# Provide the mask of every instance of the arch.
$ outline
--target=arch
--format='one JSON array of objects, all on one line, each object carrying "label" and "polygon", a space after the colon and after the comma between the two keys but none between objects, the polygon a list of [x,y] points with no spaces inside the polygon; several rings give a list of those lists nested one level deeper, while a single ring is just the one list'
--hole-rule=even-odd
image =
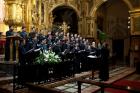
[{"label": "arch", "polygon": [[[99,7],[100,9],[100,6],[106,2],[108,1],[106,0],[102,0],[102,2],[98,4],[96,5],[98,6],[93,6],[92,11],[91,9],[90,16],[96,17],[94,16],[96,16],[96,12]],[[133,7],[131,3],[129,2],[131,1],[126,0],[122,0],[128,7],[130,10],[133,10]]]},{"label": "arch", "polygon": [[[48,12],[48,17],[55,15],[55,13],[58,13],[55,11],[59,11],[58,10],[62,12],[65,12],[65,8],[66,9],[70,10],[68,11],[73,11],[72,15],[76,16],[75,17],[71,16],[71,19],[68,20],[72,20],[74,21],[69,21],[70,23],[68,24],[72,27],[71,28],[69,31],[72,33],[78,33],[79,24],[78,26],[79,18],[80,18],[79,13],[77,9],[78,8],[74,8],[76,7],[72,5],[67,3],[59,3],[61,4],[57,4],[52,7]],[[56,25],[58,20],[56,19],[58,18],[54,18],[53,21],[55,21],[51,23],[53,24],[54,22],[54,25],[56,21]],[[61,17],[59,21],[61,20],[62,22]],[[74,17],[75,20],[73,20]],[[64,11],[62,11],[63,9]],[[59,22],[58,23],[59,25]],[[75,23],[72,23],[73,22]]]},{"label": "arch", "polygon": [[52,7],[48,13],[49,13],[49,16],[53,10],[58,7],[65,6],[72,8],[76,13],[78,18],[80,17],[79,10],[78,12],[77,8],[70,4],[62,3],[58,4],[57,5]]}]

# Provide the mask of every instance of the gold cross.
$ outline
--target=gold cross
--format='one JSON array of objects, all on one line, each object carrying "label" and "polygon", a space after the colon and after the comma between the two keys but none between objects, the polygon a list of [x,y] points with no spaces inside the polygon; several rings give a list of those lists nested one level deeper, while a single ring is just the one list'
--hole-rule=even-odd
[{"label": "gold cross", "polygon": [[70,27],[70,26],[67,25],[66,22],[62,22],[64,23],[60,26],[58,27],[64,31],[64,35]]}]

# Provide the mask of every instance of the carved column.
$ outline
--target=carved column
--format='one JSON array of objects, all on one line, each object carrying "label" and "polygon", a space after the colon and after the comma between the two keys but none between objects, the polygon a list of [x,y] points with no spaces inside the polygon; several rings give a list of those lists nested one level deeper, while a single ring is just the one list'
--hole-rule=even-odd
[{"label": "carved column", "polygon": [[91,29],[92,35],[96,40],[97,37],[97,28],[96,19],[97,21],[96,17],[92,17],[92,25]]},{"label": "carved column", "polygon": [[45,0],[43,1],[44,5],[44,23],[46,26],[47,22],[47,17],[46,19],[47,15],[47,9],[46,11],[47,7],[47,3],[46,5],[47,2]]},{"label": "carved column", "polygon": [[47,5],[46,12],[46,27],[50,29],[52,25],[53,20],[53,16],[52,11],[50,11],[53,6],[55,2],[53,2],[52,0],[50,1],[45,2],[47,3],[46,7]]},{"label": "carved column", "polygon": [[42,8],[42,0],[39,0],[39,18],[38,22],[39,20],[38,26],[38,30],[42,29],[41,28],[41,23],[42,11],[41,6]]},{"label": "carved column", "polygon": [[82,17],[82,36],[85,37],[86,35],[86,13],[85,6],[86,0],[83,0],[82,5],[81,15]]},{"label": "carved column", "polygon": [[29,6],[28,5],[28,0],[22,0],[22,12],[23,24],[26,25],[27,31],[29,31],[28,28],[28,24],[27,26],[28,22],[28,18],[27,14],[28,16],[28,11],[27,10]]},{"label": "carved column", "polygon": [[79,18],[78,23],[78,32],[82,37],[82,18]]},{"label": "carved column", "polygon": [[25,23],[27,27],[27,31],[31,32],[29,31],[31,31],[32,23],[32,15],[31,11],[32,7],[32,0],[28,0],[28,2],[24,2],[28,5],[25,6],[25,13],[24,11],[25,15],[24,13],[25,19],[24,18],[25,22]]}]

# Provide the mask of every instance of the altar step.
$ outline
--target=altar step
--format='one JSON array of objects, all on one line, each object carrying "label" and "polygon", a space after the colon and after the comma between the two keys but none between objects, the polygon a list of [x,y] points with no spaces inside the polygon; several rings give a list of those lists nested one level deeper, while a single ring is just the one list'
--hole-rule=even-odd
[{"label": "altar step", "polygon": [[0,93],[13,93],[13,77],[11,76],[8,76],[4,77],[0,77]]},{"label": "altar step", "polygon": [[1,63],[4,62],[4,56],[5,58],[4,54],[0,54],[0,61]]},{"label": "altar step", "polygon": [[4,77],[7,76],[7,73],[3,71],[0,71],[0,77]]},{"label": "altar step", "polygon": [[18,60],[14,61],[6,61],[4,60],[5,56],[4,54],[0,54],[0,63],[4,64],[3,63],[9,64],[13,64],[18,62]]}]

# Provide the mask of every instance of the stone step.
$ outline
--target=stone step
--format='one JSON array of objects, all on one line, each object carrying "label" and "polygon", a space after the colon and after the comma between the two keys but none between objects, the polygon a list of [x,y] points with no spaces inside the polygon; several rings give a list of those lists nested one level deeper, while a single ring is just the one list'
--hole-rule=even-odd
[{"label": "stone step", "polygon": [[4,77],[7,76],[7,73],[3,71],[0,71],[0,77]]},{"label": "stone step", "polygon": [[1,93],[2,90],[2,93],[13,93],[13,77],[12,76],[9,76],[5,77],[0,77],[0,93]]},{"label": "stone step", "polygon": [[4,60],[5,55],[4,57],[4,55],[0,54],[0,62],[3,62]]}]

